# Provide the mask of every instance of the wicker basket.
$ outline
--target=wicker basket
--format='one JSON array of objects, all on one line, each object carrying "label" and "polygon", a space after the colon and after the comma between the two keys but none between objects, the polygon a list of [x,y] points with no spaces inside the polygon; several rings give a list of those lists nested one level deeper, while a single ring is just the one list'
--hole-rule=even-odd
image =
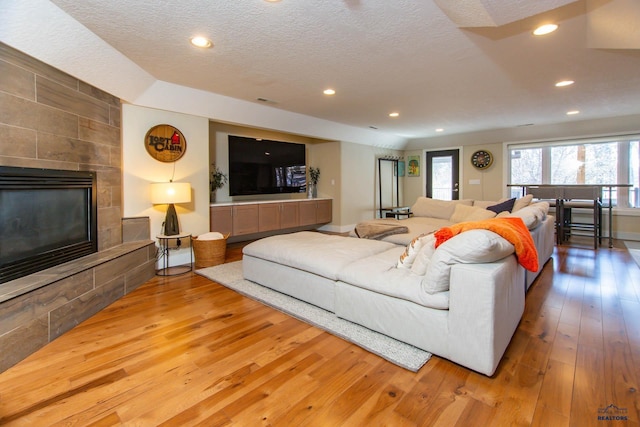
[{"label": "wicker basket", "polygon": [[196,237],[192,237],[191,244],[193,248],[195,263],[195,268],[203,268],[222,264],[225,262],[226,250],[226,244],[229,234],[226,234],[223,239],[209,240],[200,240]]}]

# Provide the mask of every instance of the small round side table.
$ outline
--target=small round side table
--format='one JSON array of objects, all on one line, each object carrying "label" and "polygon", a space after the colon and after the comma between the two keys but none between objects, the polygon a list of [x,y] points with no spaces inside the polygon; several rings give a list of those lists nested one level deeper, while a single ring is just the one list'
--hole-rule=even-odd
[{"label": "small round side table", "polygon": [[[162,268],[156,270],[156,274],[160,276],[173,276],[183,274],[193,270],[193,255],[191,239],[192,233],[182,233],[174,235],[165,235],[161,234],[156,236],[162,256]],[[169,257],[170,249],[169,245],[171,240],[176,240],[176,245],[180,247],[183,241],[187,241],[189,245],[190,259],[189,265],[169,266]]]}]

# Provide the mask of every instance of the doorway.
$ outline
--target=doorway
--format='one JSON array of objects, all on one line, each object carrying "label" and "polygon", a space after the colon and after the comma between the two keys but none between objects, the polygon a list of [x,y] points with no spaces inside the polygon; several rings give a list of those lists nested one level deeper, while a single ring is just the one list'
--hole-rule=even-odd
[{"label": "doorway", "polygon": [[430,198],[445,200],[459,200],[459,149],[452,150],[430,151],[426,153],[426,163],[427,167],[426,174],[426,196]]}]

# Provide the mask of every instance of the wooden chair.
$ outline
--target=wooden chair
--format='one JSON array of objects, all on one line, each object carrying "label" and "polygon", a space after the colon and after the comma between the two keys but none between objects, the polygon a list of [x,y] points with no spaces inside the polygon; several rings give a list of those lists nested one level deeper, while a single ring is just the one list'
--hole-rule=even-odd
[{"label": "wooden chair", "polygon": [[[593,236],[594,249],[598,249],[598,245],[602,243],[602,211],[601,188],[598,186],[565,186],[562,191],[563,196],[560,200],[561,222],[559,222],[561,242],[567,242],[572,234],[577,235],[582,235]],[[572,208],[588,210],[591,211],[591,220],[586,222],[578,222],[573,220],[573,215]]]}]

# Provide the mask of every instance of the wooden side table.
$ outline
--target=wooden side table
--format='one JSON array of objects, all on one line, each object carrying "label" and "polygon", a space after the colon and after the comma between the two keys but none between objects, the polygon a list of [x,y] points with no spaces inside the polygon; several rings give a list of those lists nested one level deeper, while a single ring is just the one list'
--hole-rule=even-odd
[{"label": "wooden side table", "polygon": [[[176,235],[158,235],[156,236],[162,256],[162,268],[156,270],[156,275],[161,276],[173,276],[183,274],[193,270],[193,255],[191,239],[192,233],[181,233]],[[189,245],[190,261],[189,265],[169,266],[169,255],[170,251],[169,244],[171,240],[176,240],[178,248],[186,241],[187,241]]]}]

